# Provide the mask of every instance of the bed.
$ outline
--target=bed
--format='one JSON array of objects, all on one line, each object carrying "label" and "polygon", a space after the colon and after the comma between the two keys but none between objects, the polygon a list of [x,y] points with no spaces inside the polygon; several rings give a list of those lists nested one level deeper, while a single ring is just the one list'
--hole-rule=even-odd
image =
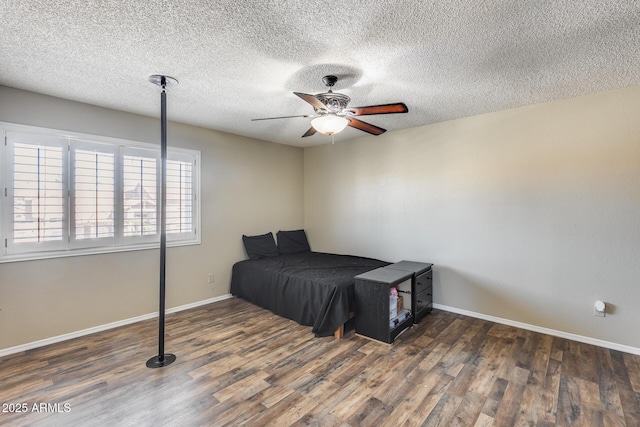
[{"label": "bed", "polygon": [[258,236],[242,236],[250,259],[235,263],[232,269],[231,294],[306,326],[312,326],[312,332],[319,337],[334,335],[339,338],[354,308],[354,276],[389,264],[388,262],[362,257],[316,252],[310,250],[303,230],[277,232],[278,242],[277,248],[272,233]]}]

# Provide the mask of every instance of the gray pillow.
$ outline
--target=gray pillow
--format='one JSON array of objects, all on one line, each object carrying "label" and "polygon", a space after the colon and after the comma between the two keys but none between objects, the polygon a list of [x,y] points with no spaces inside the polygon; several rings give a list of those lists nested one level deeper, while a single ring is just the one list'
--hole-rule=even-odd
[{"label": "gray pillow", "polygon": [[251,236],[242,235],[242,237],[245,249],[250,259],[253,260],[270,257],[274,257],[279,255],[278,249],[275,243],[273,234],[270,232],[263,235]]},{"label": "gray pillow", "polygon": [[310,247],[304,230],[294,230],[292,231],[279,231],[277,234],[277,242],[278,250],[280,254],[287,254],[303,252],[310,252]]}]

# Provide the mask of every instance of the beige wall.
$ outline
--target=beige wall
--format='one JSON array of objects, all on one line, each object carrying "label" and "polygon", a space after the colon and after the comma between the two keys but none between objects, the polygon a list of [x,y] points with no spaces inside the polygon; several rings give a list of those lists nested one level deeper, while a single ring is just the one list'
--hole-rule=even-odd
[{"label": "beige wall", "polygon": [[[228,294],[232,262],[245,258],[240,235],[306,227],[313,250],[372,256],[391,261],[410,259],[435,263],[435,303],[639,348],[640,338],[633,328],[640,323],[640,119],[640,86],[573,99],[522,108],[329,145],[300,149],[174,123],[169,123],[169,144],[202,151],[202,245],[168,249],[167,308],[174,307]],[[2,349],[157,311],[158,250],[152,250],[0,264],[0,345]],[[159,139],[159,120],[92,106],[0,86],[0,121],[39,126],[154,143]],[[592,316],[595,299],[605,300],[611,308],[605,319]],[[207,285],[207,274],[215,273],[215,285]]]},{"label": "beige wall", "polygon": [[[314,250],[371,256],[390,261],[409,260],[433,262],[435,303],[640,349],[640,234],[640,85],[573,99],[526,107],[354,140],[344,143],[307,148],[304,153],[305,197],[305,226]],[[610,307],[606,318],[593,317],[593,304],[600,298]]]},{"label": "beige wall", "polygon": [[[228,294],[232,263],[245,258],[241,235],[300,228],[303,224],[303,149],[281,145],[170,122],[168,126],[168,145],[200,150],[202,154],[201,180],[202,184],[202,244],[167,249],[167,309]],[[0,349],[7,348],[155,312],[158,308],[158,249],[0,264]],[[97,107],[0,86],[0,121],[38,126],[159,144],[160,125],[157,119]],[[214,273],[214,285],[207,283],[208,273]],[[168,109],[170,119],[171,105],[169,94]]]}]

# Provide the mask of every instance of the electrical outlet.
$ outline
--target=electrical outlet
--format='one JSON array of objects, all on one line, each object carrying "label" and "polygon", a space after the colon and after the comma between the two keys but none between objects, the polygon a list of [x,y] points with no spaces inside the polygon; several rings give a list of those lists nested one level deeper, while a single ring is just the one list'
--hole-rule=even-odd
[{"label": "electrical outlet", "polygon": [[209,273],[208,276],[208,283],[210,284],[214,283],[214,275],[213,273]]},{"label": "electrical outlet", "polygon": [[594,305],[594,316],[601,317],[605,317],[606,305],[604,302],[600,301],[596,301]]}]

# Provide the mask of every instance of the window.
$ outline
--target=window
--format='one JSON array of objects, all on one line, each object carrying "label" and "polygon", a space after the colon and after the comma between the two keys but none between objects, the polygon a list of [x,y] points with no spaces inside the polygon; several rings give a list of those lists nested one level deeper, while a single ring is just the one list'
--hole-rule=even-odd
[{"label": "window", "polygon": [[[0,177],[4,190],[2,205],[3,226],[1,232],[4,246],[0,256],[0,262],[150,248],[157,247],[160,238],[161,170],[160,147],[155,145],[95,136],[65,133],[54,130],[0,123],[5,139],[1,160],[3,173]],[[169,245],[198,244],[200,240],[198,232],[199,220],[199,151],[169,147],[167,157],[166,198],[166,223],[167,241]]]}]

